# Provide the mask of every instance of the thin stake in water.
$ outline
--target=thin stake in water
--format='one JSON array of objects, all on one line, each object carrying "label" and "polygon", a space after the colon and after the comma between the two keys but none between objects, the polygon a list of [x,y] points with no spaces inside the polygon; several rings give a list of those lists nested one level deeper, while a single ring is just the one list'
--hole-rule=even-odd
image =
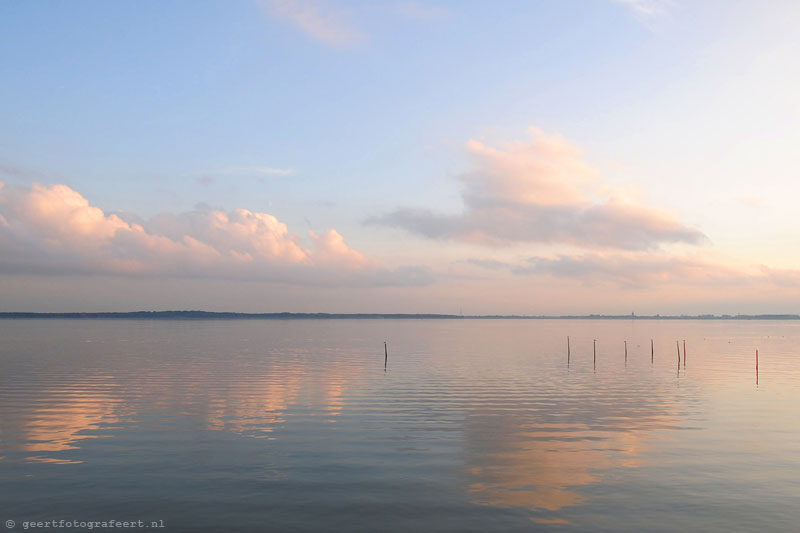
[{"label": "thin stake in water", "polygon": [[570,340],[569,336],[567,336],[567,340],[568,356],[568,367],[570,363],[570,357],[571,353],[570,348]]},{"label": "thin stake in water", "polygon": [[388,350],[386,341],[384,342],[385,356],[385,370],[386,370],[388,363]]},{"label": "thin stake in water", "polygon": [[686,362],[686,342],[687,341],[683,340],[683,364],[685,370]]},{"label": "thin stake in water", "polygon": [[680,367],[681,354],[680,351],[680,345],[679,341],[676,340],[676,344],[678,361],[678,367]]},{"label": "thin stake in water", "polygon": [[651,339],[651,364],[653,364],[654,358],[654,350],[653,339]]},{"label": "thin stake in water", "polygon": [[593,368],[596,369],[596,339],[593,339]]},{"label": "thin stake in water", "polygon": [[758,386],[758,351],[756,348],[756,364],[755,368],[756,372],[756,383]]}]

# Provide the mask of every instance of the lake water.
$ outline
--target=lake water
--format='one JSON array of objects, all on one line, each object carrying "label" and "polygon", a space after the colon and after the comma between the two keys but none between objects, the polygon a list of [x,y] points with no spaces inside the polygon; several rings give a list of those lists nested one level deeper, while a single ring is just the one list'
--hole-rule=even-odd
[{"label": "lake water", "polygon": [[[0,320],[0,520],[14,520],[19,531],[25,521],[163,520],[164,531],[646,531],[797,531],[800,513],[800,322],[757,321],[553,320],[240,320],[232,321]],[[388,341],[388,366],[384,369],[384,341]],[[755,349],[759,350],[758,384],[755,369]]]}]

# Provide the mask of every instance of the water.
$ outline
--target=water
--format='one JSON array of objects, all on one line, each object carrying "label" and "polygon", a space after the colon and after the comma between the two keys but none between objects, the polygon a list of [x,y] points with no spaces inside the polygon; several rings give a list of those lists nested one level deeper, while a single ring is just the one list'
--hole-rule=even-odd
[{"label": "water", "polygon": [[[556,531],[795,530],[800,516],[799,322],[756,321],[354,320],[127,321],[123,320],[1,320],[0,325],[0,518],[17,522],[53,520],[163,520],[165,531]],[[686,365],[678,364],[676,340],[687,340]],[[384,370],[383,340],[389,341],[388,368]],[[760,351],[758,384],[755,372],[755,349]],[[597,339],[596,367],[592,355],[592,339]],[[568,367],[566,335],[570,335],[571,355]]]}]

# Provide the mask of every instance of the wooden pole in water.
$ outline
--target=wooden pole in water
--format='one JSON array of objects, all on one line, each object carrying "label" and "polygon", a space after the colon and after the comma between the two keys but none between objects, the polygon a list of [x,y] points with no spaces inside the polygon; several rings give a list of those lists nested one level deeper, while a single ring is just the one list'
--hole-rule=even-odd
[{"label": "wooden pole in water", "polygon": [[683,340],[683,364],[685,370],[686,362],[686,342],[687,341]]},{"label": "wooden pole in water", "polygon": [[651,364],[653,364],[654,358],[654,350],[653,339],[651,339]]},{"label": "wooden pole in water", "polygon": [[568,356],[568,365],[569,367],[571,353],[570,348],[570,340],[569,336],[567,336],[567,340]]},{"label": "wooden pole in water", "polygon": [[384,342],[385,354],[385,369],[387,368],[388,362],[388,350],[386,341]]},{"label": "wooden pole in water", "polygon": [[756,384],[758,384],[758,351],[756,348]]},{"label": "wooden pole in water", "polygon": [[625,360],[627,363],[627,342],[625,339],[624,344],[624,350]]},{"label": "wooden pole in water", "polygon": [[676,340],[676,344],[678,360],[678,366],[680,367],[681,354],[680,351],[680,345],[679,341]]},{"label": "wooden pole in water", "polygon": [[593,367],[596,368],[596,339],[593,339]]}]

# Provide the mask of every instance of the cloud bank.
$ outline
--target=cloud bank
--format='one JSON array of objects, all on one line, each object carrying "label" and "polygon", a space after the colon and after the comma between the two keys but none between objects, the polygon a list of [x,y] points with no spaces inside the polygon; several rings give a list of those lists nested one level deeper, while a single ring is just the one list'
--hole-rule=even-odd
[{"label": "cloud bank", "polygon": [[29,187],[0,183],[0,273],[68,274],[73,273],[154,276],[199,277],[260,280],[313,285],[362,286],[391,285],[416,285],[430,283],[430,274],[423,268],[411,267],[389,270],[348,246],[337,230],[327,229],[319,234],[309,230],[307,246],[272,215],[240,209],[229,212],[214,210],[201,210],[178,214],[163,214],[143,222],[114,214],[106,214],[77,192],[65,185],[46,186],[35,183]]},{"label": "cloud bank", "polygon": [[527,142],[506,142],[495,148],[475,140],[469,141],[466,146],[474,161],[474,169],[459,176],[464,210],[457,214],[445,214],[422,208],[401,208],[383,215],[369,218],[366,223],[400,228],[431,239],[452,240],[492,246],[500,246],[526,242],[568,244],[582,247],[633,250],[653,250],[666,243],[702,244],[708,240],[700,231],[681,224],[669,213],[628,200],[621,193],[600,183],[599,173],[585,163],[580,150],[560,136],[547,134],[536,128],[529,128],[531,140]]},{"label": "cloud bank", "polygon": [[662,284],[716,286],[747,284],[763,278],[762,272],[727,263],[724,258],[705,255],[674,256],[661,253],[622,252],[618,253],[589,253],[551,257],[530,257],[514,263],[509,263],[488,259],[471,259],[466,262],[481,268],[494,270],[503,269],[518,275],[542,275],[579,280],[588,283],[610,283],[617,286],[632,288],[650,287]]},{"label": "cloud bank", "polygon": [[678,256],[657,252],[613,252],[609,253],[587,253],[549,257],[534,256],[508,262],[487,258],[469,258],[462,263],[490,271],[505,271],[520,276],[547,276],[558,279],[578,281],[588,286],[607,285],[628,289],[646,289],[662,286],[729,288],[751,286],[795,288],[800,286],[800,270],[771,268],[765,265],[748,265],[738,264],[721,254],[705,252]]}]

